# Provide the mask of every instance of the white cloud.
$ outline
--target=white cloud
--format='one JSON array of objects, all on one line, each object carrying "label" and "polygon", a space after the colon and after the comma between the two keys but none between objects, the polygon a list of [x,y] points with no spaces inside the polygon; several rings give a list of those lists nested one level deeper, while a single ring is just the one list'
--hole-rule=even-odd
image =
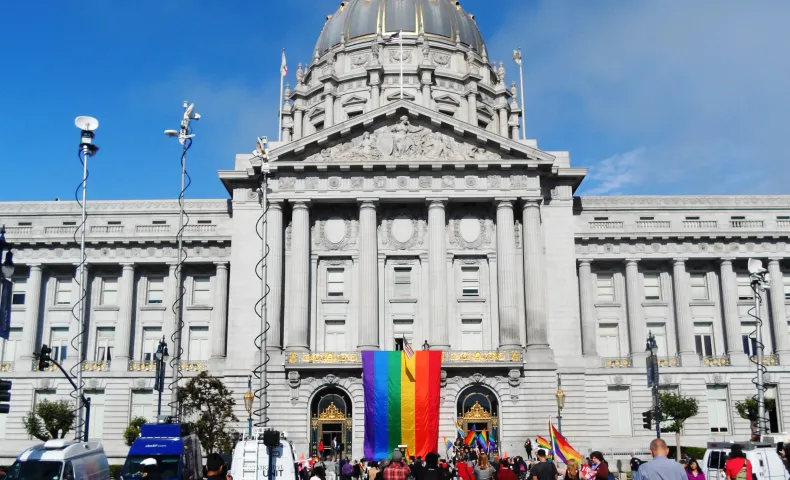
[{"label": "white cloud", "polygon": [[[621,156],[614,153],[645,148],[636,161],[646,173],[621,185],[624,193],[703,193],[790,192],[786,179],[790,173],[790,164],[784,143],[790,112],[790,91],[785,80],[790,77],[790,55],[785,54],[790,38],[785,19],[790,18],[790,2],[721,0],[716,2],[616,1],[577,2],[550,0],[526,9],[521,5],[509,13],[509,20],[488,42],[495,55],[506,55],[515,44],[525,46],[525,75],[529,120],[534,129],[557,138],[581,131],[586,139],[571,154],[574,165],[609,168]],[[611,157],[597,164],[583,159]],[[569,145],[551,144],[552,149],[565,148]],[[598,179],[602,173],[591,170],[592,175]]]},{"label": "white cloud", "polygon": [[639,148],[621,154],[617,154],[599,161],[592,169],[587,178],[587,182],[592,182],[595,186],[584,191],[585,195],[620,194],[626,188],[644,181],[644,166],[645,148]]}]

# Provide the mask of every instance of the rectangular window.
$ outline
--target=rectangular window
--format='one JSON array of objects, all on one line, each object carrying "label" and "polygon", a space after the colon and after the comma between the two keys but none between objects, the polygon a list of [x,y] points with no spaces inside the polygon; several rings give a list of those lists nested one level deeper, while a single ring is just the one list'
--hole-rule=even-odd
[{"label": "rectangular window", "polygon": [[620,356],[619,338],[618,325],[614,324],[600,324],[598,327],[598,351],[600,356],[604,358],[615,358]]},{"label": "rectangular window", "polygon": [[109,221],[106,223],[110,226],[117,226],[121,225],[121,221]]},{"label": "rectangular window", "polygon": [[55,299],[55,305],[71,305],[72,287],[72,279],[66,277],[56,278]]},{"label": "rectangular window", "polygon": [[710,323],[694,323],[695,342],[696,352],[701,357],[708,357],[714,355],[713,341],[712,324]]},{"label": "rectangular window", "polygon": [[644,286],[645,300],[661,300],[661,291],[660,278],[659,273],[644,273]]},{"label": "rectangular window", "polygon": [[149,277],[147,281],[146,304],[162,304],[164,297],[164,285],[165,281],[164,277]]},{"label": "rectangular window", "polygon": [[691,221],[696,220],[700,220],[700,217],[698,216],[687,216],[686,215],[685,220],[689,220]]},{"label": "rectangular window", "polygon": [[778,404],[779,400],[777,396],[777,385],[766,385],[765,399],[766,401],[766,410],[769,421],[769,433],[777,433],[781,432],[778,412],[780,411]]},{"label": "rectangular window", "polygon": [[102,287],[100,303],[102,305],[117,305],[118,291],[118,277],[113,277],[111,278],[106,278],[102,279]]},{"label": "rectangular window", "polygon": [[324,350],[330,352],[337,352],[346,350],[346,343],[345,339],[346,325],[345,319],[325,319],[325,346]]},{"label": "rectangular window", "polygon": [[153,220],[152,223],[152,225],[165,225],[168,223],[164,220]]},{"label": "rectangular window", "polygon": [[461,278],[462,296],[466,297],[469,296],[479,296],[480,279],[479,272],[479,267],[465,267],[461,267]]},{"label": "rectangular window", "polygon": [[668,356],[667,338],[666,331],[666,327],[665,323],[647,323],[648,332],[653,334],[655,338],[657,347],[657,355],[665,357]]},{"label": "rectangular window", "polygon": [[344,297],[344,268],[327,268],[327,280],[326,284],[327,294],[328,297]]},{"label": "rectangular window", "polygon": [[113,354],[115,331],[114,327],[97,327],[95,361],[98,362],[109,362],[112,360]]},{"label": "rectangular window", "polygon": [[4,341],[2,356],[2,362],[4,363],[15,362],[17,359],[17,355],[19,351],[19,346],[22,339],[22,328],[15,327],[9,329],[9,339]]},{"label": "rectangular window", "polygon": [[728,410],[727,387],[722,385],[707,385],[707,401],[710,431],[713,433],[724,433],[729,432],[729,417]]},{"label": "rectangular window", "polygon": [[757,355],[756,327],[756,323],[748,322],[741,322],[741,334],[743,349],[744,353],[751,357]]},{"label": "rectangular window", "polygon": [[738,301],[748,301],[753,300],[753,291],[751,286],[750,279],[749,275],[745,273],[739,273],[736,275],[737,283]]},{"label": "rectangular window", "polygon": [[631,426],[632,420],[631,412],[630,397],[628,388],[613,387],[609,387],[608,392],[609,422],[609,434],[613,436],[630,436],[632,430]]},{"label": "rectangular window", "polygon": [[141,417],[150,422],[154,419],[154,398],[155,400],[154,392],[150,390],[137,390],[132,391],[131,398],[130,421],[135,418]]},{"label": "rectangular window", "polygon": [[707,273],[690,273],[691,297],[692,300],[700,300],[702,301],[709,300],[707,277]]},{"label": "rectangular window", "polygon": [[90,398],[91,402],[90,407],[91,407],[89,428],[88,433],[89,439],[101,440],[103,436],[105,405],[105,395],[103,390],[95,391],[86,391],[85,395]]},{"label": "rectangular window", "polygon": [[408,297],[412,296],[411,287],[411,281],[412,267],[394,267],[394,296],[399,297]]},{"label": "rectangular window", "polygon": [[162,331],[161,327],[143,327],[143,339],[141,351],[141,360],[145,363],[150,363],[154,361],[154,354],[157,350],[160,341],[162,337]]},{"label": "rectangular window", "polygon": [[211,220],[199,220],[198,219],[197,224],[205,225],[209,225],[213,223],[212,222]]},{"label": "rectangular window", "polygon": [[69,339],[69,327],[54,327],[50,329],[50,347],[52,350],[51,357],[61,363],[67,359]]},{"label": "rectangular window", "polygon": [[211,305],[212,303],[211,298],[210,277],[206,276],[202,276],[200,277],[194,277],[193,282],[193,305]]},{"label": "rectangular window", "polygon": [[786,301],[790,299],[790,274],[783,274],[782,278],[783,288],[784,297]]},{"label": "rectangular window", "polygon": [[[393,336],[395,340],[396,346],[400,345],[401,350],[403,346],[403,339],[405,338],[409,343],[413,343],[414,320],[411,318],[393,318]],[[411,348],[415,348],[413,344]]]},{"label": "rectangular window", "polygon": [[482,319],[476,318],[477,319],[465,318],[461,322],[461,344],[462,350],[480,350],[483,348],[482,341]]},{"label": "rectangular window", "polygon": [[614,302],[615,299],[614,290],[613,274],[598,273],[596,279],[596,297],[598,302]]},{"label": "rectangular window", "polygon": [[652,216],[640,216],[640,221],[653,221],[654,219],[654,217]]},{"label": "rectangular window", "polygon": [[17,278],[13,280],[12,299],[12,305],[24,305],[26,296],[27,280],[26,278]]},{"label": "rectangular window", "polygon": [[189,342],[187,356],[188,360],[193,361],[203,361],[208,360],[210,355],[209,342],[209,327],[189,327]]}]

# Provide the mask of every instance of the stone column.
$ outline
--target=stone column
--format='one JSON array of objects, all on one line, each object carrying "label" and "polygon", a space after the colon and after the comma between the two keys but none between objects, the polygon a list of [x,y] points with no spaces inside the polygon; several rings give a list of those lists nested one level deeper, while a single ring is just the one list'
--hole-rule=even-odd
[{"label": "stone column", "polygon": [[128,371],[128,363],[131,358],[130,349],[130,343],[132,328],[132,321],[134,310],[134,287],[135,271],[134,264],[128,263],[122,263],[122,273],[119,286],[119,309],[117,322],[115,331],[114,352],[114,357],[110,367],[114,371]]},{"label": "stone column", "polygon": [[[515,123],[511,120],[510,126],[511,128],[511,139],[515,141],[519,141],[520,139],[520,125],[519,123]],[[518,116],[515,116],[515,121],[517,122],[518,120]]]},{"label": "stone column", "polygon": [[694,365],[698,358],[695,347],[694,327],[690,304],[690,285],[685,264],[686,258],[675,258],[673,261],[673,289],[675,305],[675,310],[679,343],[679,352],[682,363],[688,366]]},{"label": "stone column", "polygon": [[790,332],[788,332],[788,328],[784,292],[784,279],[779,258],[769,258],[768,269],[772,283],[772,287],[769,294],[771,303],[771,315],[773,323],[773,329],[775,337],[774,352],[780,355],[780,363],[783,357],[786,362],[790,361]]},{"label": "stone column", "polygon": [[37,340],[39,321],[40,299],[42,284],[42,266],[35,264],[29,266],[29,274],[26,285],[25,312],[22,339],[21,352],[19,365],[14,366],[15,371],[23,371],[28,372],[32,370],[32,363],[34,359],[34,353],[37,349],[36,340]]},{"label": "stone column", "polygon": [[515,222],[513,208],[514,198],[496,199],[497,204],[496,221],[497,271],[499,327],[499,343],[500,349],[514,349],[520,347],[519,342],[518,287],[518,277],[517,273],[518,263],[515,242]]},{"label": "stone column", "polygon": [[324,129],[334,126],[334,92],[328,90],[325,94],[325,100]]},{"label": "stone column", "polygon": [[472,85],[467,92],[468,116],[468,122],[474,126],[478,126],[477,106],[476,97],[477,93],[477,89],[476,85]]},{"label": "stone column", "polygon": [[380,104],[380,86],[377,82],[376,84],[371,84],[371,110],[379,108]]},{"label": "stone column", "polygon": [[446,230],[445,207],[447,199],[429,199],[428,216],[428,233],[429,241],[428,252],[429,274],[430,283],[427,287],[429,291],[430,311],[429,322],[429,343],[433,349],[439,349],[444,350],[449,349],[449,328],[447,304],[448,303],[447,290],[446,249]]},{"label": "stone column", "polygon": [[498,108],[500,135],[506,138],[508,137],[508,129],[507,112],[505,107]]},{"label": "stone column", "polygon": [[360,293],[359,302],[359,350],[375,350],[379,349],[378,278],[377,225],[376,200],[370,199],[360,200],[359,213],[359,289]]},{"label": "stone column", "polygon": [[579,277],[580,307],[583,341],[582,345],[584,356],[597,357],[597,318],[594,303],[594,292],[590,259],[580,259],[578,273]]},{"label": "stone column", "polygon": [[626,271],[626,293],[628,322],[628,326],[630,334],[630,352],[632,356],[644,355],[644,348],[646,344],[646,326],[642,312],[642,298],[639,278],[638,259],[625,259]]},{"label": "stone column", "polygon": [[287,324],[288,338],[287,349],[305,351],[309,349],[309,307],[310,293],[309,289],[310,275],[310,233],[309,202],[305,200],[297,200],[293,202],[292,213],[291,255],[290,277],[291,281],[288,287],[291,291],[292,306],[290,310],[291,316]]},{"label": "stone column", "polygon": [[269,294],[267,298],[267,319],[269,326],[267,338],[267,348],[277,350],[282,348],[283,317],[284,245],[283,205],[281,201],[273,201],[269,203],[267,218],[267,232],[269,251],[267,258],[267,284],[269,288]]},{"label": "stone column", "polygon": [[540,206],[540,199],[532,198],[527,198],[523,207],[523,255],[525,280],[524,284],[525,290],[527,346],[525,360],[525,364],[531,367],[542,366],[546,367],[554,365],[554,356],[548,342],[547,321],[547,307],[545,286],[546,282],[544,262],[544,254]]},{"label": "stone column", "polygon": [[741,327],[741,322],[737,302],[738,296],[736,275],[733,270],[733,258],[722,258],[720,262],[720,274],[721,294],[726,333],[727,345],[726,351],[730,358],[731,363],[739,365],[744,365],[749,361],[743,351],[740,331]]},{"label": "stone column", "polygon": [[290,130],[291,126],[284,123],[284,124],[282,128],[282,140],[285,144],[286,143],[291,141]]},{"label": "stone column", "polygon": [[216,269],[215,284],[211,329],[212,346],[211,357],[215,359],[225,358],[226,354],[226,343],[228,316],[228,263],[224,262],[215,262]]},{"label": "stone column", "polygon": [[303,112],[300,108],[296,108],[294,112],[294,127],[293,140],[298,140],[302,138],[303,126]]}]

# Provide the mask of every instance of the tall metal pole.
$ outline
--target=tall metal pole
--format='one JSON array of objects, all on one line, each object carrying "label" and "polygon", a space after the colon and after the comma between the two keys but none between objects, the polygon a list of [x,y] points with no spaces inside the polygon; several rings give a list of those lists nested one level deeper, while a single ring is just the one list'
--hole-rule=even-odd
[{"label": "tall metal pole", "polygon": [[[253,424],[252,417],[252,411],[250,408],[248,411],[248,437],[252,437],[252,428]],[[248,376],[248,392],[252,392],[252,376]],[[248,405],[250,406],[253,404],[251,403]]]},{"label": "tall metal pole", "polygon": [[184,296],[181,291],[182,287],[183,269],[183,235],[185,211],[183,201],[186,172],[186,159],[187,147],[184,145],[181,164],[181,188],[179,196],[179,217],[177,241],[177,247],[178,251],[177,260],[177,266],[174,273],[175,279],[175,286],[178,297],[176,304],[176,327],[173,340],[175,357],[173,362],[171,390],[171,418],[180,420],[180,405],[178,401],[179,382],[181,366],[181,357],[183,310],[183,304]]},{"label": "tall metal pole", "polygon": [[267,410],[268,403],[267,396],[267,375],[268,371],[266,358],[267,354],[268,341],[267,298],[267,277],[268,271],[267,267],[268,261],[267,243],[268,219],[266,218],[268,206],[268,161],[265,157],[262,162],[261,204],[263,212],[262,227],[262,241],[261,245],[262,249],[261,296],[261,329],[262,333],[261,345],[259,353],[259,365],[261,365],[260,379],[260,389],[261,393],[259,398],[260,420],[260,425],[265,426],[268,421]]},{"label": "tall metal pole", "polygon": [[526,140],[526,126],[525,103],[525,95],[523,77],[523,56],[521,56],[521,48],[519,48],[519,56],[522,60],[518,63],[519,67],[520,78],[521,98],[522,122],[522,139]]},{"label": "tall metal pole", "polygon": [[758,433],[761,439],[763,434],[768,432],[765,414],[765,394],[763,369],[764,345],[762,341],[761,298],[762,282],[755,279],[754,298],[755,315],[757,318],[756,326],[757,366],[757,392],[758,422]]},{"label": "tall metal pole", "polygon": [[83,438],[83,396],[84,392],[82,363],[85,361],[83,338],[86,331],[86,315],[85,303],[87,300],[87,278],[85,240],[87,226],[86,219],[87,177],[87,171],[88,159],[90,155],[90,149],[89,145],[82,144],[83,168],[81,203],[82,204],[81,219],[80,259],[78,275],[81,289],[78,311],[78,320],[79,322],[77,344],[78,365],[77,372],[77,421],[75,435],[77,439]]},{"label": "tall metal pole", "polygon": [[[558,397],[557,407],[558,413],[557,417],[558,421],[558,430],[561,435],[562,433],[562,417],[561,413],[562,409],[559,398]],[[562,391],[561,386],[561,377],[560,373],[557,373],[557,381],[558,393]]]},{"label": "tall metal pole", "polygon": [[404,62],[403,53],[403,42],[404,42],[402,29],[399,32],[400,54],[400,97],[401,101],[404,97],[403,84],[403,60]]},{"label": "tall metal pole", "polygon": [[[285,75],[284,66],[284,62],[281,62],[280,79],[280,91],[278,103],[279,108],[278,109],[279,114],[278,116],[279,120],[278,127],[278,141],[282,141],[282,111],[284,100],[283,98],[284,94],[284,79]],[[283,47],[282,53],[284,61],[285,50]]]}]

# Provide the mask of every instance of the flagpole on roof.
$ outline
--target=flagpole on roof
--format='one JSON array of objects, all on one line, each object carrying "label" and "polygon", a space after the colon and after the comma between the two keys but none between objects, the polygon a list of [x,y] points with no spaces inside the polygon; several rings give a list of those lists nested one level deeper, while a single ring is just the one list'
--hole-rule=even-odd
[{"label": "flagpole on roof", "polygon": [[279,114],[278,131],[278,141],[282,142],[282,114],[284,90],[284,79],[287,74],[287,68],[285,52],[285,47],[282,50],[282,56],[280,74],[280,93],[278,99],[278,110]]}]

